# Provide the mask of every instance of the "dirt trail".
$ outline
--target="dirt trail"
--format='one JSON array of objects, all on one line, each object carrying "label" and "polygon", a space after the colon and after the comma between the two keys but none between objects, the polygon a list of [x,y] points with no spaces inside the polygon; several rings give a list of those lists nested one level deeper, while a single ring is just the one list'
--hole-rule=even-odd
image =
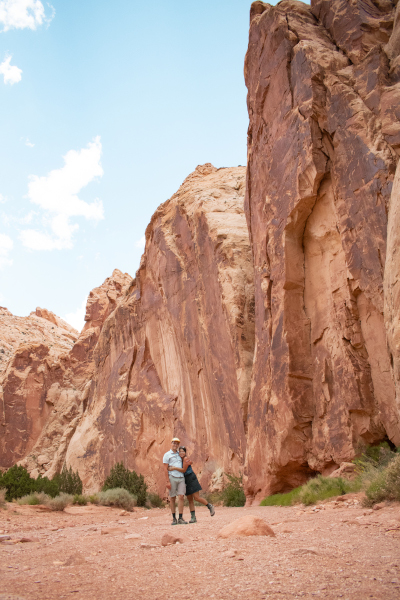
[{"label": "dirt trail", "polygon": [[[205,599],[228,600],[304,598],[363,600],[367,598],[393,600],[400,598],[400,505],[394,504],[377,511],[369,511],[356,504],[330,502],[316,509],[272,507],[218,508],[213,519],[205,508],[196,509],[198,524],[171,527],[169,511],[165,509],[141,510],[120,517],[121,510],[94,506],[72,507],[63,513],[41,512],[38,508],[9,505],[7,510],[0,510],[0,535],[10,535],[11,541],[25,537],[37,540],[25,543],[0,543],[0,599],[38,600],[68,598],[76,600],[102,600],[136,598],[159,600],[174,598],[181,600]],[[245,514],[261,515],[272,527],[277,537],[257,537],[222,540],[217,539],[218,532],[223,526]],[[184,538],[184,544],[161,547],[160,540],[164,532],[173,532]],[[103,535],[100,530],[111,527],[123,530]],[[230,550],[237,550],[235,557],[229,558]]]}]

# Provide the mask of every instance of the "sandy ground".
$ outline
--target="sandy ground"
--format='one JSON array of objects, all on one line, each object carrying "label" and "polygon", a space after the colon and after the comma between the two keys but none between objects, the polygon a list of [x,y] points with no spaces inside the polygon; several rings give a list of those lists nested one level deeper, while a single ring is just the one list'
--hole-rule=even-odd
[{"label": "sandy ground", "polygon": [[[180,600],[205,599],[227,600],[305,598],[363,600],[367,598],[390,600],[400,599],[400,505],[394,504],[377,511],[366,510],[354,499],[350,502],[329,502],[315,509],[272,507],[218,508],[213,519],[206,508],[196,508],[198,523],[171,527],[169,510],[165,509],[140,510],[120,516],[121,510],[94,506],[72,507],[61,513],[44,512],[37,508],[8,505],[6,510],[0,510],[0,535],[9,535],[12,542],[0,543],[0,600],[72,598],[76,600],[143,599],[161,600],[175,598]],[[216,538],[219,531],[224,525],[246,514],[261,516],[271,525],[276,534],[275,538],[261,536],[223,540]],[[165,547],[160,546],[161,537],[166,531],[184,537],[184,543]],[[112,527],[121,530],[103,535],[102,530]],[[24,537],[35,541],[13,543]]]}]

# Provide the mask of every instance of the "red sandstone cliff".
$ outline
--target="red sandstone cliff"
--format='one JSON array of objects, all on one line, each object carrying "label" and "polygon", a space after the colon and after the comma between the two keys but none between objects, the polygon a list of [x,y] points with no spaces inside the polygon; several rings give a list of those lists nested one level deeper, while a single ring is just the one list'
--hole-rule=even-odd
[{"label": "red sandstone cliff", "polygon": [[50,412],[50,406],[46,399],[46,391],[51,382],[59,364],[59,358],[65,356],[69,353],[78,337],[78,332],[51,312],[38,308],[27,317],[16,317],[4,308],[0,309],[0,467],[9,467],[27,454],[39,437]]},{"label": "red sandstone cliff", "polygon": [[97,489],[117,460],[144,474],[152,489],[164,492],[160,459],[173,434],[182,436],[203,483],[218,484],[223,472],[240,472],[245,464],[245,485],[249,501],[299,485],[317,472],[329,473],[342,462],[351,460],[362,445],[387,439],[400,446],[400,108],[400,3],[390,0],[314,0],[311,5],[285,0],[275,7],[257,1],[252,5],[249,46],[245,67],[249,116],[247,185],[244,211],[245,168],[217,169],[208,164],[196,168],[173,197],[158,208],[146,232],[146,248],[135,280],[117,271],[89,296],[85,326],[80,335],[43,308],[21,321],[0,308],[0,378],[3,421],[0,443],[0,466],[7,466],[19,460],[34,474],[53,475],[66,462],[79,472],[87,489]]},{"label": "red sandstone cliff", "polygon": [[80,334],[61,319],[46,309],[38,309],[27,318],[15,317],[4,308],[0,313],[0,343],[6,360],[0,361],[0,385],[2,389],[2,418],[0,444],[0,466],[6,468],[20,460],[35,475],[45,473],[50,476],[62,467],[69,441],[83,413],[84,402],[88,392],[88,383],[93,373],[92,354],[100,333],[102,323],[116,306],[118,299],[132,280],[130,276],[115,270],[111,278],[107,279],[104,284],[90,293],[87,305],[86,324]]},{"label": "red sandstone cliff", "polygon": [[160,456],[169,448],[172,435],[179,435],[187,447],[203,482],[216,481],[223,471],[238,472],[245,456],[245,429],[254,345],[253,267],[243,206],[244,198],[245,168],[218,169],[204,164],[188,177],[174,196],[159,207],[146,231],[146,247],[137,276],[123,300],[105,322],[94,354],[95,368],[86,411],[68,446],[67,463],[78,470],[87,487],[96,489],[115,462],[120,461],[144,474],[149,484],[161,493],[166,489]]},{"label": "red sandstone cliff", "polygon": [[[389,0],[312,0],[311,7],[296,1],[284,1],[273,7],[258,1],[252,4],[249,46],[245,64],[249,119],[246,212],[254,258],[256,311],[256,351],[249,408],[246,485],[249,498],[260,497],[301,484],[315,472],[328,473],[342,462],[353,458],[358,445],[388,439],[400,446],[400,418],[391,365],[391,353],[399,379],[399,332],[398,261],[399,189],[392,186],[400,148],[399,5]],[[384,280],[389,212],[389,273],[386,268],[386,288],[393,291],[386,315],[391,351],[387,345],[384,317]]]}]

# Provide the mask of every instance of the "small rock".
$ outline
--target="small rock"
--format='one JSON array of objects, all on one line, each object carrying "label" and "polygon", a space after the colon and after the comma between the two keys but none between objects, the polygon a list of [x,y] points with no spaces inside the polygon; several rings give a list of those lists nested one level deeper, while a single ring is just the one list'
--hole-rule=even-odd
[{"label": "small rock", "polygon": [[289,529],[284,529],[283,528],[282,533],[293,533],[293,531]]},{"label": "small rock", "polygon": [[121,533],[125,533],[126,535],[127,531],[126,528],[115,527],[113,528],[105,528],[101,530],[101,535],[116,535]]},{"label": "small rock", "polygon": [[264,519],[251,515],[245,515],[222,528],[218,533],[218,537],[223,539],[241,536],[270,536],[275,537],[275,534]]},{"label": "small rock", "polygon": [[140,539],[141,537],[141,535],[134,533],[132,534],[130,534],[126,535],[124,539]]},{"label": "small rock", "polygon": [[307,554],[319,555],[320,554],[315,548],[311,547],[309,548],[299,548],[293,551],[293,554],[298,554],[302,555]]},{"label": "small rock", "polygon": [[223,554],[224,557],[229,558],[234,558],[237,554],[237,550],[232,549],[232,550],[225,551]]},{"label": "small rock", "polygon": [[32,538],[24,537],[18,540],[20,541],[18,542],[23,543],[28,543],[36,542],[40,541],[36,538]]},{"label": "small rock", "polygon": [[161,545],[164,546],[172,545],[178,543],[183,543],[183,539],[174,535],[170,533],[165,533],[162,537],[161,541]]},{"label": "small rock", "polygon": [[241,555],[237,555],[235,558],[237,559],[235,560],[242,561],[244,560],[244,557]]},{"label": "small rock", "polygon": [[154,549],[158,547],[158,546],[150,544],[142,543],[140,544],[140,548],[145,549]]},{"label": "small rock", "polygon": [[86,561],[85,557],[81,554],[77,553],[72,555],[64,562],[65,566],[70,566],[79,565],[85,563]]},{"label": "small rock", "polygon": [[7,535],[0,535],[0,543],[7,540],[11,540],[11,537]]},{"label": "small rock", "polygon": [[127,516],[129,513],[126,511],[124,510],[120,512],[119,515],[120,516]]},{"label": "small rock", "polygon": [[382,503],[378,503],[373,506],[373,510],[380,510],[386,507],[386,503],[384,502],[380,502]]}]

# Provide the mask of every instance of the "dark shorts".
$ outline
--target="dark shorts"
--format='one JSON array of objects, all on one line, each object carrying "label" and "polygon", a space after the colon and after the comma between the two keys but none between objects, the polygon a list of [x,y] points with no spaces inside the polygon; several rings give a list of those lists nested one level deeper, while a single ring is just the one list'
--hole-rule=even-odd
[{"label": "dark shorts", "polygon": [[191,473],[187,475],[185,473],[186,492],[186,496],[191,495],[198,491],[202,490],[202,488],[199,482],[195,473]]}]

